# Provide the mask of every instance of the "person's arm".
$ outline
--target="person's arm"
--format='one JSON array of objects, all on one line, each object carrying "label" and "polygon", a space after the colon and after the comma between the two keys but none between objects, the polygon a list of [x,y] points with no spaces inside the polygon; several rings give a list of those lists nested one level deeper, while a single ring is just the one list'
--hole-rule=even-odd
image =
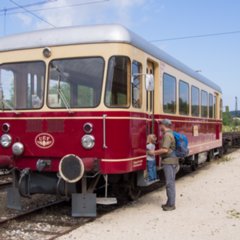
[{"label": "person's arm", "polygon": [[148,151],[149,155],[160,155],[168,153],[169,150],[166,148],[161,148],[161,149],[153,151]]}]

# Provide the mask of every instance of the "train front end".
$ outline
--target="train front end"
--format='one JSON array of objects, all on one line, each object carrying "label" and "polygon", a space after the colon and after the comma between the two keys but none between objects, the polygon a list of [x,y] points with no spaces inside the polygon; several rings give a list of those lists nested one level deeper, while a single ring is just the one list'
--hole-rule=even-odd
[{"label": "train front end", "polygon": [[[133,177],[131,173],[146,169],[145,153],[146,125],[146,119],[140,111],[132,113],[128,108],[129,100],[129,84],[131,76],[130,71],[131,63],[129,57],[119,56],[122,52],[128,55],[129,46],[118,48],[118,44],[108,44],[109,48],[107,52],[101,44],[91,44],[87,45],[74,45],[46,48],[26,49],[7,52],[1,56],[0,75],[0,129],[1,133],[0,144],[1,151],[0,162],[6,161],[13,165],[13,174],[14,178],[13,187],[8,190],[8,208],[21,209],[20,196],[29,198],[33,194],[52,194],[72,198],[72,216],[96,216],[96,189],[104,189],[103,194],[104,200],[108,195],[108,188],[110,180],[116,184],[122,180],[126,182]],[[106,201],[116,202],[115,198]],[[130,138],[129,132],[134,132]]]}]

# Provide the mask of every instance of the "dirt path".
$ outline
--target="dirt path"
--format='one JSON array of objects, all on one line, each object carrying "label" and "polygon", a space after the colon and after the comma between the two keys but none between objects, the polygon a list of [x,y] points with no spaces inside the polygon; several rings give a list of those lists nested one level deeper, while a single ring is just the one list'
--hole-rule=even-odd
[{"label": "dirt path", "polygon": [[132,204],[107,215],[74,231],[67,235],[58,239],[61,240],[71,239],[102,240],[126,240],[130,239],[143,240],[207,240],[240,240],[240,149],[220,161],[216,161],[208,166],[201,169],[182,178],[177,181],[177,210],[170,212],[163,212],[160,205],[166,201],[165,192],[164,188],[143,197],[135,203]]}]

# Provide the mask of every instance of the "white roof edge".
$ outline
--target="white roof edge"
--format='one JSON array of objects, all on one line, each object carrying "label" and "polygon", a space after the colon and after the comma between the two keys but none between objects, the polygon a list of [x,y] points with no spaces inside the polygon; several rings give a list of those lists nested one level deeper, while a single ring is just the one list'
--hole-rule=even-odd
[{"label": "white roof edge", "polygon": [[44,47],[49,46],[56,46],[74,44],[82,44],[108,42],[123,42],[128,43],[136,47],[145,51],[151,55],[159,59],[176,68],[186,74],[209,86],[210,87],[219,92],[222,92],[221,88],[216,84],[193,70],[155,46],[136,34],[121,25],[111,24],[113,25],[98,25],[88,26],[66,27],[54,29],[41,30],[33,32],[18,34],[1,38],[0,39],[0,52],[6,51],[10,51],[20,49],[24,49]]}]

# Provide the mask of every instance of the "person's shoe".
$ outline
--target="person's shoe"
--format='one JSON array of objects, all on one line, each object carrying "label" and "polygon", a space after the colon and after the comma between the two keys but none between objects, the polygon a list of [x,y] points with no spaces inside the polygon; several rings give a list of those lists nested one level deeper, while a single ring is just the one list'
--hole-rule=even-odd
[{"label": "person's shoe", "polygon": [[170,206],[166,205],[162,207],[164,211],[171,211],[176,209],[176,207],[174,206]]},{"label": "person's shoe", "polygon": [[160,207],[164,208],[168,206],[167,202],[166,204],[164,204]]}]

